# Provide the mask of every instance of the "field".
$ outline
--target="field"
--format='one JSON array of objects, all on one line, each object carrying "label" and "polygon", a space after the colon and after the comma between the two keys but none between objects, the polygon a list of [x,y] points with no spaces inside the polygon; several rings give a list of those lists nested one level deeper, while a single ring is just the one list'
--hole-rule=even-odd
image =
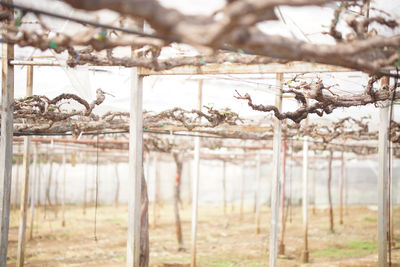
[{"label": "field", "polygon": [[[26,253],[26,266],[124,266],[127,228],[127,206],[122,205],[117,208],[110,206],[100,206],[97,211],[97,243],[94,239],[94,208],[90,206],[84,216],[82,207],[69,205],[65,210],[66,226],[61,227],[61,213],[59,209],[57,219],[53,210],[42,207],[36,210],[33,240],[27,242]],[[260,235],[255,233],[254,215],[251,207],[246,207],[244,219],[240,219],[238,207],[229,208],[225,217],[221,206],[200,206],[199,211],[198,248],[198,266],[212,266],[216,267],[229,266],[268,266],[268,253],[269,209],[264,206],[262,212],[262,226]],[[377,266],[377,216],[375,210],[367,207],[349,207],[346,211],[343,225],[338,224],[337,210],[335,210],[335,233],[329,233],[328,210],[317,209],[314,215],[310,208],[309,217],[310,222],[309,233],[310,263],[305,266],[321,266]],[[160,211],[156,226],[153,225],[152,205],[150,207],[150,266],[188,266],[190,259],[190,224],[191,207],[186,205],[182,210],[181,215],[186,251],[178,253],[173,216],[173,208],[165,205]],[[300,255],[302,247],[302,227],[301,210],[298,206],[292,210],[291,223],[288,215],[286,241],[286,256],[279,256],[278,266],[301,266]],[[19,211],[14,210],[11,215],[8,260],[8,266],[15,266],[19,215]],[[400,249],[394,248],[392,252],[392,266],[400,266]],[[395,210],[395,237],[400,236],[400,210]]]}]

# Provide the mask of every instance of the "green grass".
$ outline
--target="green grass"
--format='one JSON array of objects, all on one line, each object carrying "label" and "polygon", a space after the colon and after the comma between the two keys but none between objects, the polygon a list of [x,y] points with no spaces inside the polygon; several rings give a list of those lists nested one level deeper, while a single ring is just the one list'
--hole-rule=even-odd
[{"label": "green grass", "polygon": [[372,242],[366,241],[351,241],[347,243],[347,244],[350,248],[366,252],[371,253],[377,251],[378,246],[377,245],[377,244]]},{"label": "green grass", "polygon": [[7,259],[7,264],[16,264],[17,260],[16,258],[9,258],[11,259]]},{"label": "green grass", "polygon": [[259,259],[250,259],[252,260],[247,259],[235,258],[234,256],[230,257],[226,255],[223,257],[204,257],[199,259],[199,263],[200,262],[202,266],[217,267],[239,266],[247,266],[258,267],[265,266],[265,262]]},{"label": "green grass", "polygon": [[364,217],[364,221],[369,222],[375,222],[373,223],[377,222],[377,218],[376,217],[372,217],[366,216],[368,217]]},{"label": "green grass", "polygon": [[369,254],[373,253],[377,251],[377,245],[378,244],[367,241],[351,241],[347,243],[345,247],[329,247],[325,249],[316,251],[312,253],[313,258],[314,257],[324,257],[336,259],[341,258],[357,256]]},{"label": "green grass", "polygon": [[125,220],[125,219],[120,217],[116,217],[114,218],[109,219],[106,221],[113,223],[117,223],[124,222]]},{"label": "green grass", "polygon": [[[265,266],[265,262],[261,261],[258,259],[245,259],[235,258],[234,256],[230,257],[226,255],[220,257],[199,257],[198,261],[201,266],[216,267],[240,266],[247,266],[258,267]],[[182,255],[182,257],[168,257],[157,260],[157,262],[170,263],[181,263],[179,264],[185,263],[190,264],[190,259],[187,255]]]}]

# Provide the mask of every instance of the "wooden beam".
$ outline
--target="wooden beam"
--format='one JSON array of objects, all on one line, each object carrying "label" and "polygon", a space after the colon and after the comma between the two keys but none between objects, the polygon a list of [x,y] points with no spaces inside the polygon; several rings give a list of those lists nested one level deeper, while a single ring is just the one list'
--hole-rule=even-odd
[{"label": "wooden beam", "polygon": [[[280,186],[280,171],[281,167],[280,162],[281,147],[282,141],[282,122],[276,118],[274,118],[274,127],[273,150],[273,172],[271,190],[271,218],[270,229],[269,260],[269,267],[277,267],[278,237],[279,214],[280,194],[281,193]],[[275,96],[275,104],[276,108],[280,111],[282,110],[282,94],[280,93]],[[276,73],[276,86],[282,90],[283,78],[283,73]]]},{"label": "wooden beam", "polygon": [[[206,128],[200,127],[198,128],[196,127],[191,130],[191,132],[210,133],[211,131],[217,133],[220,131],[223,132],[242,132],[263,133],[272,132],[273,128],[272,126],[266,126],[244,125],[221,125],[219,126]],[[156,131],[170,131],[177,132],[181,131],[186,132],[189,130],[187,128],[183,126],[171,125],[165,125],[163,126],[159,126],[149,127],[149,130]]]},{"label": "wooden beam", "polygon": [[[191,244],[191,267],[196,267],[197,236],[198,211],[198,195],[199,191],[200,159],[200,137],[195,137],[194,160],[193,176],[192,187],[192,221]],[[202,93],[203,81],[199,79],[198,90],[198,109],[201,110],[202,104]]]},{"label": "wooden beam", "polygon": [[188,66],[176,67],[170,70],[156,71],[144,68],[139,68],[139,74],[144,76],[153,75],[198,75],[221,74],[245,74],[290,73],[322,72],[351,72],[356,71],[346,68],[328,65],[303,62],[291,62],[284,64],[275,63],[256,65],[232,64],[209,64],[202,66]]},{"label": "wooden beam", "polygon": [[[2,92],[0,112],[1,114],[0,153],[0,267],[6,267],[7,261],[8,236],[9,232],[10,199],[12,172],[12,148],[13,126],[13,112],[14,90],[14,67],[8,63],[14,56],[14,46],[2,42]],[[6,2],[11,3],[14,1],[8,0]],[[12,16],[13,11],[8,15]],[[10,21],[13,19],[11,16]]]},{"label": "wooden beam", "polygon": [[[381,108],[379,112],[380,116],[379,131],[379,147],[378,151],[379,161],[379,166],[378,187],[377,185],[378,193],[378,261],[378,267],[387,267],[387,247],[388,243],[387,232],[387,206],[388,198],[387,200],[388,186],[388,143],[389,111],[387,104],[385,106]],[[389,84],[389,79],[387,77],[383,77],[381,81],[381,86]]]},{"label": "wooden beam", "polygon": [[132,85],[130,101],[130,117],[133,118],[130,122],[129,149],[129,189],[128,220],[127,260],[127,267],[139,267],[140,263],[140,233],[141,197],[143,158],[143,124],[142,102],[143,84],[143,78],[139,76],[137,68],[132,68]]},{"label": "wooden beam", "polygon": [[61,63],[55,60],[38,60],[40,61],[34,60],[36,61],[28,60],[11,60],[10,63],[10,65],[15,66],[52,66],[62,66]]},{"label": "wooden beam", "polygon": [[[23,168],[23,173],[24,173],[21,186],[20,216],[19,229],[18,235],[17,258],[17,262],[16,266],[21,267],[24,265],[24,260],[26,237],[26,225],[28,204],[29,182],[30,156],[31,137],[27,136],[24,139],[24,145]],[[31,96],[33,87],[33,67],[28,65],[27,70],[27,79],[26,96]]]}]

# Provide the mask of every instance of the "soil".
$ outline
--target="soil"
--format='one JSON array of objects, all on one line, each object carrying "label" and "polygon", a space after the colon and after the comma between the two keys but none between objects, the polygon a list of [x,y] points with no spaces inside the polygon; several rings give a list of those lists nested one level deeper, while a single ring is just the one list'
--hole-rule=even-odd
[{"label": "soil", "polygon": [[[96,235],[95,232],[94,207],[88,207],[85,216],[80,206],[68,205],[65,214],[66,226],[62,228],[60,208],[57,217],[52,209],[41,207],[36,209],[33,239],[27,242],[25,256],[26,266],[125,266],[127,223],[127,206],[122,205],[118,207],[101,205],[97,211]],[[287,231],[285,237],[285,254],[278,257],[278,266],[289,267],[295,266],[324,267],[333,266],[338,267],[377,266],[377,213],[374,208],[362,207],[348,207],[345,212],[343,225],[339,225],[338,210],[334,210],[335,218],[334,234],[329,231],[328,209],[316,209],[315,214],[310,207],[309,214],[309,251],[310,263],[302,265],[300,257],[303,243],[303,229],[300,207],[294,207],[287,219]],[[230,208],[225,216],[221,206],[200,206],[199,211],[199,218],[197,244],[197,258],[198,266],[213,266],[217,267],[228,266],[268,266],[269,228],[269,208],[263,206],[261,221],[261,234],[256,234],[253,207],[245,207],[243,219],[240,218],[238,207]],[[159,215],[154,226],[153,207],[150,205],[150,266],[190,266],[191,206],[184,206],[181,210],[182,227],[186,251],[178,251],[172,205],[159,208]],[[19,211],[13,210],[11,214],[8,259],[8,266],[15,266],[18,229]],[[395,209],[394,216],[395,242],[400,244],[400,209]],[[392,267],[400,266],[400,250],[395,246],[392,251]]]}]

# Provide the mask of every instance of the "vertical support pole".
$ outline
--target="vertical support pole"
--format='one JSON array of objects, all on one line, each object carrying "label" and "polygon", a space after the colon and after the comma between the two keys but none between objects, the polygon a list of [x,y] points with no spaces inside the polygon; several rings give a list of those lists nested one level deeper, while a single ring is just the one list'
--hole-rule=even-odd
[{"label": "vertical support pole", "polygon": [[389,243],[392,248],[396,247],[395,246],[394,235],[394,229],[393,210],[393,165],[393,144],[390,139],[389,141],[390,143],[390,151],[391,155],[390,160],[391,158],[390,167],[390,175],[389,179],[390,187],[389,185],[390,191],[389,195],[390,195],[389,201],[390,205],[389,204],[390,210],[390,219],[389,217],[390,223],[390,230]]},{"label": "vertical support pole", "polygon": [[[23,173],[24,173],[21,186],[20,218],[18,238],[17,257],[17,262],[16,266],[20,267],[24,265],[24,260],[26,237],[26,225],[28,204],[29,182],[30,153],[30,149],[31,139],[29,136],[24,136],[24,145],[23,168]],[[33,66],[27,66],[27,79],[26,96],[32,96],[33,78]]]},{"label": "vertical support pole", "polygon": [[114,207],[117,209],[119,205],[119,196],[120,186],[120,182],[118,168],[118,162],[116,162],[115,165],[115,175],[116,183],[114,199]]},{"label": "vertical support pole", "polygon": [[245,183],[245,164],[243,164],[242,169],[242,178],[241,184],[240,205],[240,220],[243,220],[244,203],[244,199]]},{"label": "vertical support pole", "polygon": [[160,156],[158,153],[157,156],[155,158],[155,178],[154,187],[155,185],[154,191],[153,210],[153,227],[156,227],[157,223],[158,213],[159,213],[158,208],[159,210],[160,190],[160,169],[159,171],[160,165]]},{"label": "vertical support pole", "polygon": [[227,162],[223,161],[223,166],[222,183],[222,188],[223,194],[222,192],[223,200],[223,208],[224,216],[226,216],[227,212],[227,207],[226,190],[226,163]]},{"label": "vertical support pole", "polygon": [[230,183],[231,187],[230,185],[231,191],[231,214],[235,213],[234,212],[235,206],[235,196],[236,192],[235,183]]},{"label": "vertical support pole", "polygon": [[[302,182],[302,209],[303,227],[304,237],[303,250],[301,254],[301,259],[302,263],[308,263],[309,259],[308,242],[308,137],[306,136],[304,137],[303,148],[303,159]],[[308,125],[308,120],[306,117],[305,127],[309,126]]]},{"label": "vertical support pole", "polygon": [[281,211],[281,224],[282,222],[281,231],[281,237],[279,243],[278,252],[281,256],[285,254],[285,246],[284,239],[286,226],[285,213],[285,193],[286,173],[286,159],[287,145],[286,138],[282,140],[282,150],[283,154],[282,163],[282,175],[281,202],[280,213]]},{"label": "vertical support pole", "polygon": [[[14,58],[14,46],[6,43],[2,43],[2,94],[0,111],[1,115],[0,151],[0,267],[5,267],[7,260],[8,236],[9,231],[10,199],[12,172],[12,148],[13,126],[13,111],[14,89],[14,67],[8,63],[9,61]],[[8,3],[12,3],[12,0],[7,0]],[[12,11],[9,16],[12,16]]]},{"label": "vertical support pole", "polygon": [[328,193],[329,211],[330,230],[331,233],[334,233],[334,228],[333,209],[331,189],[332,173],[332,172],[333,150],[331,148],[329,156],[328,169],[328,176],[327,187]]},{"label": "vertical support pole", "polygon": [[65,227],[65,207],[66,189],[66,152],[64,149],[63,158],[62,156],[63,173],[63,177],[62,194],[62,219],[61,223],[62,227]]},{"label": "vertical support pole", "polygon": [[87,186],[88,170],[88,162],[84,162],[84,179],[83,196],[83,208],[82,212],[84,216],[86,214],[87,200]]},{"label": "vertical support pole", "polygon": [[[378,267],[387,267],[387,247],[388,243],[387,236],[387,207],[388,175],[388,134],[389,118],[388,120],[389,109],[386,103],[384,108],[380,108],[379,138],[379,148],[378,152],[379,160],[378,192],[378,260]],[[389,83],[388,77],[383,77],[381,81],[381,86],[385,85]]]},{"label": "vertical support pole", "polygon": [[145,177],[147,183],[149,181],[150,173],[150,160],[151,160],[150,156],[150,152],[148,152],[144,155],[146,156],[145,159]]},{"label": "vertical support pole", "polygon": [[[269,267],[277,267],[277,262],[278,234],[279,216],[280,188],[280,167],[281,169],[280,160],[282,137],[282,125],[279,119],[275,118],[274,127],[273,150],[273,171],[271,193],[271,216],[270,233],[269,256]],[[280,112],[282,108],[282,91],[283,73],[276,73],[276,85],[280,90],[278,94],[275,99],[275,106]]]},{"label": "vertical support pole", "polygon": [[344,172],[344,152],[342,152],[341,157],[341,166],[339,180],[339,214],[340,218],[339,220],[339,224],[343,225],[343,190]]},{"label": "vertical support pole", "polygon": [[261,157],[260,152],[257,153],[256,172],[256,176],[257,184],[255,198],[255,212],[256,230],[256,234],[259,234],[260,232],[260,211],[261,209],[260,204],[260,200],[261,180]]},{"label": "vertical support pole", "polygon": [[143,135],[143,128],[142,99],[143,90],[142,87],[143,77],[140,76],[137,68],[132,68],[132,84],[130,100],[130,123],[129,156],[129,189],[128,220],[127,256],[127,267],[139,267],[140,261],[140,230],[141,208],[141,199],[143,151],[142,143]]},{"label": "vertical support pole", "polygon": [[38,170],[37,181],[38,179],[37,184],[37,206],[40,207],[41,205],[41,167],[40,156],[40,152],[38,152]]},{"label": "vertical support pole", "polygon": [[[20,158],[18,155],[16,158],[15,168],[16,166],[16,171],[14,176],[15,182],[15,193],[14,198],[13,209],[15,209],[16,210],[18,205],[19,187],[20,168],[21,166]],[[19,152],[18,150],[17,152]]]},{"label": "vertical support pole", "polygon": [[[198,209],[198,201],[199,185],[200,151],[200,137],[195,137],[194,160],[194,164],[192,188],[192,218],[191,249],[191,267],[196,267],[196,251],[197,231]],[[201,110],[202,104],[202,91],[203,81],[199,79],[198,90],[198,109]]]},{"label": "vertical support pole", "polygon": [[187,165],[187,205],[190,206],[191,204],[192,188],[191,181],[192,183],[191,178],[192,171],[191,168],[191,163],[189,160],[186,165]]},{"label": "vertical support pole", "polygon": [[312,214],[316,215],[316,173],[317,169],[315,168],[313,168],[312,173],[312,195],[313,201]]},{"label": "vertical support pole", "polygon": [[34,150],[33,161],[33,167],[34,173],[32,177],[31,184],[31,193],[30,212],[30,227],[29,231],[28,240],[32,240],[33,238],[34,215],[34,211],[36,199],[36,189],[35,187],[38,175],[37,166],[37,152],[38,148],[37,143]]},{"label": "vertical support pole", "polygon": [[344,201],[345,211],[345,215],[348,215],[348,205],[349,207],[348,198],[349,181],[349,179],[348,181],[347,172],[345,168],[344,173]]}]

